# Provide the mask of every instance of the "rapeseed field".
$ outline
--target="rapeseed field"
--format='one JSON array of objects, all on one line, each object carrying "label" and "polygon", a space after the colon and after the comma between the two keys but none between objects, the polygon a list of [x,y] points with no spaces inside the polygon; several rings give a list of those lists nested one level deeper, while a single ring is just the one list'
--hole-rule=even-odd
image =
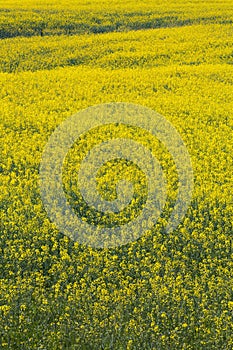
[{"label": "rapeseed field", "polygon": [[[113,349],[120,350],[233,350],[233,232],[232,227],[233,199],[232,192],[233,116],[233,1],[225,1],[136,1],[65,1],[0,0],[1,155],[0,172],[1,183],[0,290],[0,349],[13,350]],[[143,233],[132,232],[133,239],[126,243],[104,248],[81,243],[64,234],[49,217],[42,199],[40,189],[40,168],[44,150],[55,130],[71,116],[90,107],[116,103],[139,105],[159,113],[176,129],[183,141],[190,156],[193,172],[193,192],[187,211],[177,227],[168,232],[164,229],[174,208],[174,203],[178,190],[178,175],[173,158],[159,140],[138,128],[115,124],[92,129],[76,141],[64,160],[62,180],[65,194],[76,215],[102,229],[118,225],[126,225],[138,215],[147,201],[148,179],[138,166],[129,161],[119,159],[105,163],[97,174],[97,189],[109,202],[117,198],[116,183],[123,178],[133,183],[135,191],[133,199],[127,210],[115,216],[95,213],[84,201],[77,185],[77,171],[86,153],[98,143],[117,136],[134,139],[155,154],[165,175],[169,191],[165,208],[155,226]]]}]

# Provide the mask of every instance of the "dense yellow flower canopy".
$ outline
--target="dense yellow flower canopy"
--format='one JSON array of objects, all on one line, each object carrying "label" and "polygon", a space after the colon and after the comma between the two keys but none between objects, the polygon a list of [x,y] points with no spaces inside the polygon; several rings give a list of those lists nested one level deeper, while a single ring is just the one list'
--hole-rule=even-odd
[{"label": "dense yellow flower canopy", "polygon": [[[232,206],[233,98],[233,5],[232,1],[136,1],[66,1],[0,0],[0,21],[1,141],[0,186],[1,208],[0,264],[0,348],[8,350],[85,349],[223,350],[233,348],[233,285]],[[156,155],[165,173],[169,190],[168,203],[156,226],[131,243],[111,249],[95,249],[68,238],[49,220],[40,196],[39,185],[39,170],[43,150],[54,130],[70,116],[90,106],[114,102],[134,103],[150,108],[163,115],[178,131],[191,157],[194,175],[194,188],[192,200],[184,219],[176,229],[168,234],[163,229],[173,208],[172,203],[177,194],[177,174],[174,162],[167,150],[156,139],[121,126],[116,130],[125,136],[134,136]],[[122,160],[105,164],[98,173],[97,188],[101,195],[109,200],[116,199],[116,183],[123,175],[135,184],[135,196],[127,215],[117,217],[118,223],[124,224],[139,214],[147,194],[147,178],[133,163]],[[93,145],[111,135],[116,125],[110,130],[99,130],[98,139],[91,131],[75,143],[65,159],[63,169],[63,183],[67,199],[78,215],[82,215],[103,227],[106,222],[110,225],[111,218],[103,216],[96,219],[88,207],[80,208],[83,204],[76,180],[76,172],[83,155]]]}]

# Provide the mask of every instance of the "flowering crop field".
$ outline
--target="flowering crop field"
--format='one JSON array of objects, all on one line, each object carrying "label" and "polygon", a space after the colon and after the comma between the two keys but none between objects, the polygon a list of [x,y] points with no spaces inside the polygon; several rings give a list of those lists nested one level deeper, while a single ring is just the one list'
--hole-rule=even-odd
[{"label": "flowering crop field", "polygon": [[[98,0],[71,2],[64,0],[38,1],[0,0],[0,18],[1,146],[0,181],[1,213],[0,259],[0,348],[8,350],[73,350],[77,349],[158,350],[233,350],[233,232],[232,228],[233,198],[232,194],[233,138],[233,4],[232,0],[204,2],[200,1],[134,1]],[[76,210],[77,215],[86,215],[86,220],[94,220],[96,225],[114,225],[110,216],[104,215],[94,219],[95,213],[86,208],[76,186],[75,174],[83,154],[91,147],[114,133],[137,139],[156,154],[170,184],[170,203],[154,227],[127,244],[106,248],[98,248],[83,244],[64,235],[49,218],[42,201],[39,188],[40,168],[43,151],[51,135],[58,126],[72,115],[90,106],[117,102],[131,103],[147,107],[163,115],[179,132],[191,158],[194,177],[194,188],[190,205],[183,219],[175,229],[168,233],[164,229],[172,208],[172,202],[177,193],[177,176],[172,159],[161,145],[147,135],[123,127],[103,128],[98,131],[98,138],[90,131],[73,146],[64,162],[63,181],[67,199]],[[116,221],[125,224],[136,216],[144,203],[147,192],[146,178],[135,165],[119,160],[116,167],[109,163],[98,173],[98,190],[111,201],[116,197],[114,175],[119,179],[122,174],[135,183],[137,194],[125,216],[118,216]]]}]

